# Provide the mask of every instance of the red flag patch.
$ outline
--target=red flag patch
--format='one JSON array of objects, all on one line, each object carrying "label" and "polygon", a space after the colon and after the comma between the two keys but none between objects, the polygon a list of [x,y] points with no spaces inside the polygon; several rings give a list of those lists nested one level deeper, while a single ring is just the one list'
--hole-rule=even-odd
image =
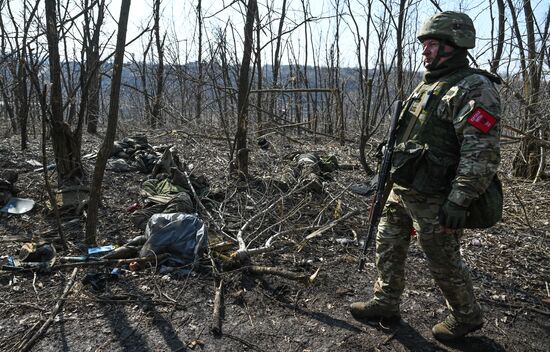
[{"label": "red flag patch", "polygon": [[479,107],[477,107],[467,119],[469,123],[484,133],[488,133],[492,127],[496,124],[496,118],[485,110]]}]

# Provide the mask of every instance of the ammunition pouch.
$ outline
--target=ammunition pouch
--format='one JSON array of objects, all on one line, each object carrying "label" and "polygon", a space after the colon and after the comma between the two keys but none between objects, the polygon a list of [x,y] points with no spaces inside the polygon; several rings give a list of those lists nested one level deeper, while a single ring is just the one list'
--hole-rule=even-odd
[{"label": "ammunition pouch", "polygon": [[395,149],[392,161],[392,180],[397,184],[401,186],[414,189],[419,192],[428,194],[441,193],[445,193],[449,191],[451,186],[451,182],[455,174],[457,165],[453,158],[438,155],[426,145],[422,145],[409,140],[408,142],[399,144]]},{"label": "ammunition pouch", "polygon": [[501,220],[503,207],[503,194],[501,182],[495,173],[494,177],[486,191],[477,198],[478,199],[473,200],[468,209],[468,215],[466,220],[465,227],[470,229],[477,228],[487,228],[491,227]]}]

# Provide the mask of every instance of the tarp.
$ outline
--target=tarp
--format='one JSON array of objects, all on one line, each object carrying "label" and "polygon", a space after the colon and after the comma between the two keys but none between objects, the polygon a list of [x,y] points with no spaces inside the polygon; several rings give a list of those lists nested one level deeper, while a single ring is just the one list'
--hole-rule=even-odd
[{"label": "tarp", "polygon": [[196,215],[181,213],[154,214],[149,220],[146,227],[145,234],[147,239],[140,252],[141,257],[149,256],[153,253],[157,255],[167,253],[172,255],[167,259],[175,264],[184,265],[195,263],[201,256],[207,245],[207,230],[204,224]]}]

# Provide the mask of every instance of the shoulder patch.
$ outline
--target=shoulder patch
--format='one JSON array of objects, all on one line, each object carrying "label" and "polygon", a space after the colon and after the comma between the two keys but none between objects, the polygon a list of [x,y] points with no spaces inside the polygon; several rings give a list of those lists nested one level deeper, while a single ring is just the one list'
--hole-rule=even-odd
[{"label": "shoulder patch", "polygon": [[484,133],[488,133],[492,127],[496,124],[496,118],[485,110],[479,107],[471,113],[467,120],[470,124],[478,129]]}]

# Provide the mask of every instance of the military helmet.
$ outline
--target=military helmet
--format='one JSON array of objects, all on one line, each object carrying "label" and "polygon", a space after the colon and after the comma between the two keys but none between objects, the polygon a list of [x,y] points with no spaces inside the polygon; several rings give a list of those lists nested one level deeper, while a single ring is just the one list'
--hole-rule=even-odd
[{"label": "military helmet", "polygon": [[449,11],[445,11],[436,14],[427,19],[422,25],[416,37],[421,41],[430,38],[448,41],[456,47],[470,49],[475,47],[475,36],[476,36],[474,24],[470,17],[464,13]]}]

